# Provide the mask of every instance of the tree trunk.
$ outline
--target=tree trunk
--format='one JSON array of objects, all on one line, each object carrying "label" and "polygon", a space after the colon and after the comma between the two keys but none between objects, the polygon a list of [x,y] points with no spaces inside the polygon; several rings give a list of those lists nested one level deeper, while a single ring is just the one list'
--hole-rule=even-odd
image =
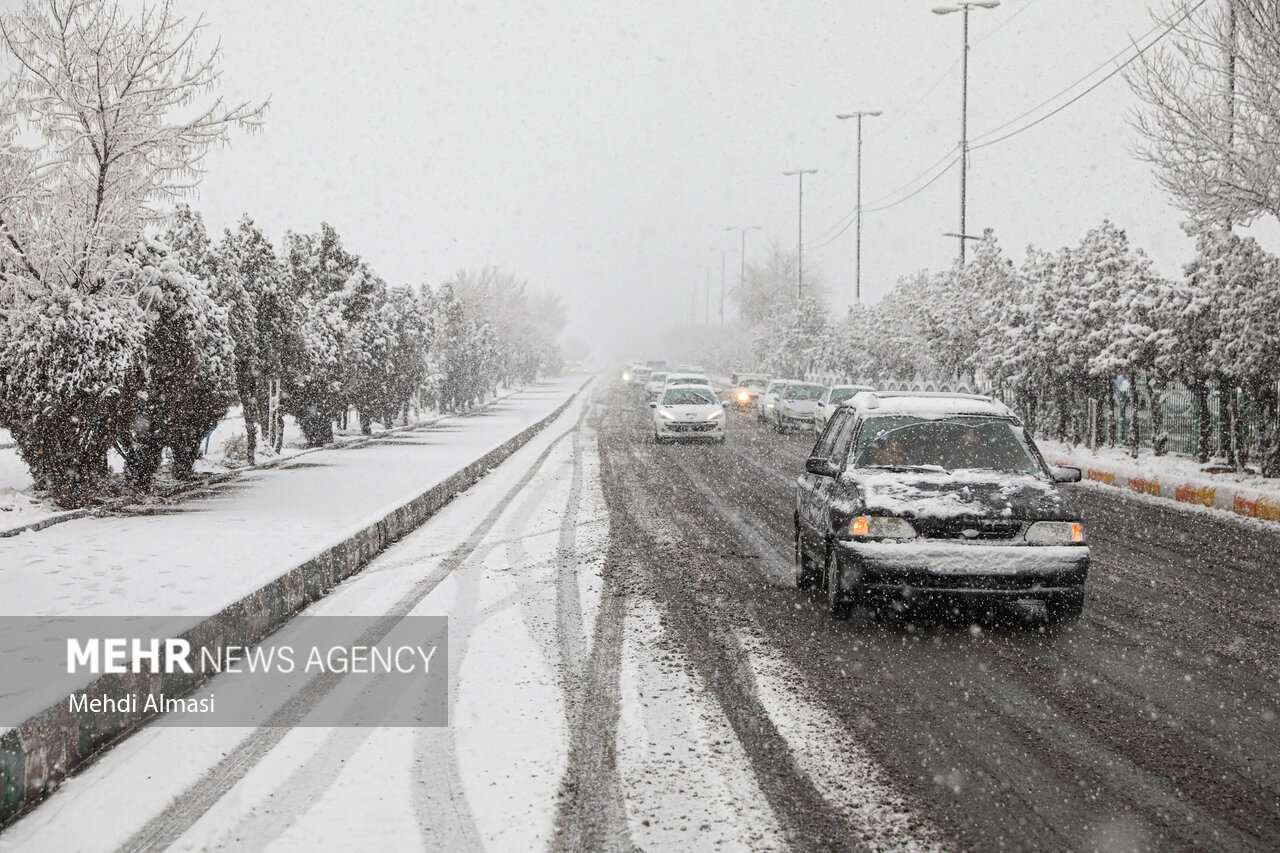
[{"label": "tree trunk", "polygon": [[1192,385],[1194,400],[1196,424],[1196,459],[1201,464],[1205,464],[1210,460],[1212,437],[1212,422],[1209,404],[1208,385],[1205,379],[1197,379]]},{"label": "tree trunk", "polygon": [[1164,379],[1156,379],[1149,376],[1147,380],[1149,398],[1151,422],[1152,446],[1155,456],[1164,456],[1168,453],[1169,439],[1165,419],[1165,397],[1167,385]]},{"label": "tree trunk", "polygon": [[251,466],[256,464],[256,455],[258,416],[257,402],[252,393],[246,394],[242,392],[241,396],[242,406],[242,415],[246,432],[246,463]]},{"label": "tree trunk", "polygon": [[1130,422],[1127,436],[1130,456],[1134,459],[1138,459],[1141,442],[1140,433],[1140,420],[1141,404],[1139,392],[1138,378],[1136,373],[1131,373],[1129,377],[1130,392],[1128,404],[1129,406]]}]

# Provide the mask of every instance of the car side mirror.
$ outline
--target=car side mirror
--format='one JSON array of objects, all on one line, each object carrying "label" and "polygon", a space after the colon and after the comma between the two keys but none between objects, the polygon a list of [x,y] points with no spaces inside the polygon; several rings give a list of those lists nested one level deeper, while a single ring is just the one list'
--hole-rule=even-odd
[{"label": "car side mirror", "polygon": [[658,404],[656,403],[658,402],[649,402],[648,406],[652,409],[656,409]]},{"label": "car side mirror", "polygon": [[835,477],[838,472],[837,468],[828,458],[815,457],[811,457],[806,460],[806,471],[819,476],[830,477]]},{"label": "car side mirror", "polygon": [[728,403],[727,401],[721,401],[721,404],[722,408],[727,408],[729,404]]},{"label": "car side mirror", "polygon": [[1051,469],[1052,476],[1055,483],[1064,484],[1077,483],[1082,481],[1082,472],[1080,468],[1068,466],[1059,466]]}]

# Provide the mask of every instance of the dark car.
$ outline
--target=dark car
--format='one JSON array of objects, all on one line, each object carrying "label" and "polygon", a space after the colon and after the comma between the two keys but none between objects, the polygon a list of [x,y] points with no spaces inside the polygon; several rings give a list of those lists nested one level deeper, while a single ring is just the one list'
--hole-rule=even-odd
[{"label": "dark car", "polygon": [[841,405],[818,440],[797,483],[795,520],[796,584],[802,589],[817,585],[826,589],[832,616],[845,619],[857,603],[880,606],[897,597],[1037,599],[1043,602],[1049,621],[1074,621],[1082,611],[1090,557],[1079,512],[1057,484],[1080,481],[1079,468],[1050,468],[1017,419],[1002,403],[974,395],[861,393]]}]

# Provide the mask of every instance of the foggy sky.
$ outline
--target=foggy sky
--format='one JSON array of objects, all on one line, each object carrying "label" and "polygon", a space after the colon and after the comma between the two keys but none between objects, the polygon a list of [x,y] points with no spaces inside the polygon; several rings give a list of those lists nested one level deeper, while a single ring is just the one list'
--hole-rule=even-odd
[{"label": "foggy sky", "polygon": [[[725,225],[758,224],[765,228],[748,240],[749,259],[771,238],[795,245],[796,181],[780,172],[801,166],[822,170],[805,182],[806,245],[816,245],[853,207],[853,126],[833,114],[855,108],[883,108],[885,117],[866,120],[864,201],[873,202],[955,147],[959,134],[960,16],[934,16],[926,0],[625,2],[470,3],[434,0],[361,4],[291,0],[179,1],[183,10],[207,8],[208,42],[223,41],[226,95],[273,98],[264,131],[211,154],[208,175],[194,203],[219,232],[247,210],[277,242],[286,228],[312,230],[324,218],[390,282],[440,282],[459,268],[494,263],[561,292],[572,305],[572,329],[603,355],[641,348],[646,334],[688,314],[690,288],[701,286],[708,263],[718,290],[720,260],[711,247],[738,244]],[[992,226],[1015,259],[1029,242],[1050,248],[1076,241],[1104,216],[1112,217],[1172,275],[1192,250],[1175,211],[1131,152],[1136,139],[1124,116],[1134,100],[1119,77],[1065,112],[1015,139],[972,155],[969,233]],[[977,137],[1067,85],[1153,26],[1144,0],[1008,0],[997,10],[973,12],[969,135]],[[865,220],[863,292],[873,302],[903,273],[950,263],[956,244],[940,235],[957,227],[958,177],[955,170],[908,203]],[[820,266],[840,307],[851,301],[853,230],[828,247],[806,253],[806,262]]]}]

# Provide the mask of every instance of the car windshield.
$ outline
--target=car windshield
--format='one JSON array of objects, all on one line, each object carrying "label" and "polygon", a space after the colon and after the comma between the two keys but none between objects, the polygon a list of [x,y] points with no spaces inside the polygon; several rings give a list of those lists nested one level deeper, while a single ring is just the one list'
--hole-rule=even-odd
[{"label": "car windshield", "polygon": [[798,384],[787,387],[783,395],[785,399],[803,401],[817,400],[822,396],[825,391],[824,387],[819,385]]},{"label": "car windshield", "polygon": [[852,452],[855,467],[872,468],[943,470],[985,470],[1009,473],[1043,475],[1044,471],[1017,427],[1007,419],[972,417],[932,420],[909,416],[886,416],[867,420]]},{"label": "car windshield", "polygon": [[656,382],[665,381],[667,377],[666,373],[659,372],[651,373],[650,380]]},{"label": "car windshield", "polygon": [[706,405],[716,405],[718,401],[713,392],[707,389],[692,387],[680,387],[667,390],[662,399],[662,405],[666,406],[693,405],[701,406]]},{"label": "car windshield", "polygon": [[764,389],[767,384],[764,380],[757,378],[744,378],[740,384],[744,387],[755,389]]},{"label": "car windshield", "polygon": [[858,388],[835,388],[831,391],[830,398],[831,404],[840,403],[850,398],[862,390]]}]

